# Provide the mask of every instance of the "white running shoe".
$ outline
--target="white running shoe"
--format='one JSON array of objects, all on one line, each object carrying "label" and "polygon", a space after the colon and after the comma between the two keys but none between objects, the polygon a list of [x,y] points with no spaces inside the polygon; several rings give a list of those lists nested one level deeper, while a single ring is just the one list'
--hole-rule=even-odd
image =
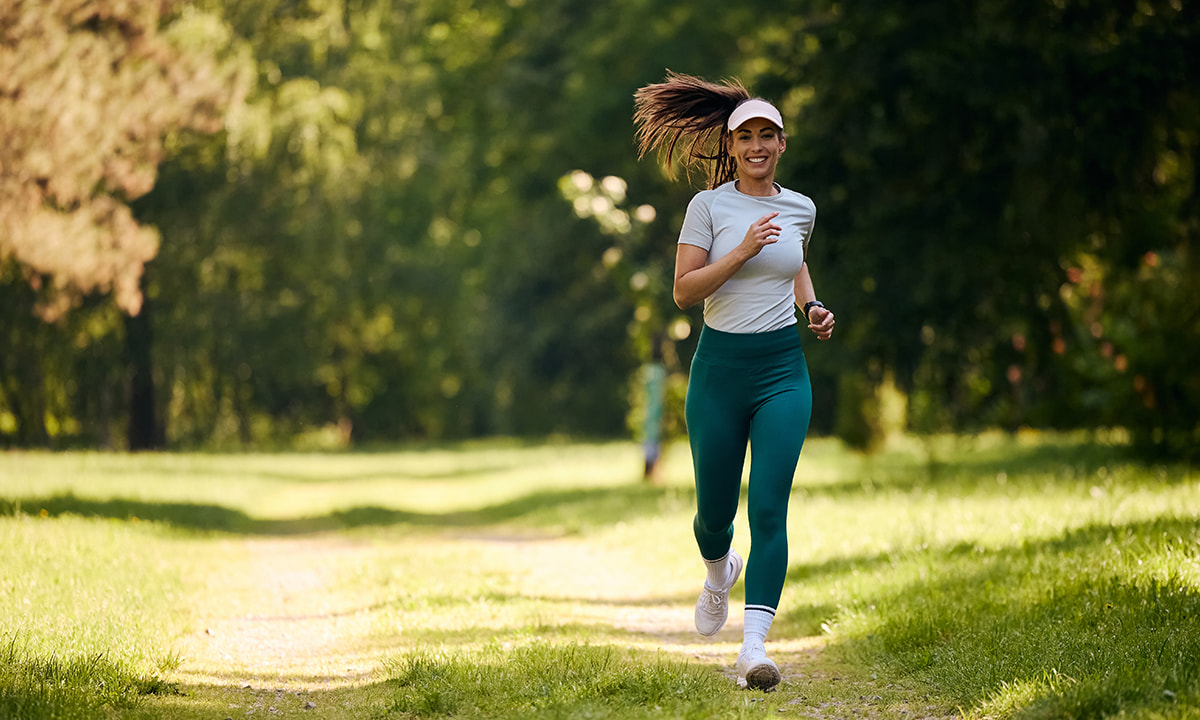
[{"label": "white running shoe", "polygon": [[695,624],[699,633],[704,636],[711,636],[717,633],[725,624],[728,614],[728,594],[740,575],[743,565],[742,557],[732,548],[729,553],[729,562],[726,582],[721,588],[713,588],[706,581],[697,602],[695,610]]},{"label": "white running shoe", "polygon": [[737,672],[740,684],[749,689],[758,689],[767,692],[772,692],[781,681],[781,674],[776,664],[766,656],[764,645],[757,643],[751,643],[743,646],[737,659]]}]

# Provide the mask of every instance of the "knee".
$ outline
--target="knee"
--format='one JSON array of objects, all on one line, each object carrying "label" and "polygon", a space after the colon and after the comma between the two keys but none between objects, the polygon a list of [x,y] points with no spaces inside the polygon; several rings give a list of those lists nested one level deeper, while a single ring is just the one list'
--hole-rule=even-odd
[{"label": "knee", "polygon": [[769,504],[765,507],[754,508],[750,511],[748,519],[752,533],[761,538],[768,538],[786,534],[787,512],[786,503],[781,504]]},{"label": "knee", "polygon": [[704,512],[697,512],[694,521],[694,526],[697,533],[707,536],[716,536],[730,533],[732,529],[733,517],[720,513],[715,515],[711,513],[706,515]]}]

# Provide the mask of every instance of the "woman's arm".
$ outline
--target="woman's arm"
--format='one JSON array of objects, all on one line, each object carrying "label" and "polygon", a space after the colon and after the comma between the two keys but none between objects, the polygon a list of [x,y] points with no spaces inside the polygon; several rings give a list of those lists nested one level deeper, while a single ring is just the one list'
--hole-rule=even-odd
[{"label": "woman's arm", "polygon": [[[809,329],[815,333],[819,340],[825,340],[830,338],[835,324],[834,314],[826,308],[819,306],[813,306],[809,312],[807,320]],[[796,276],[794,282],[794,287],[796,303],[802,310],[808,302],[817,300],[817,298],[806,261]]]},{"label": "woman's arm", "polygon": [[680,309],[685,309],[705,299],[716,291],[750,259],[758,254],[762,248],[777,241],[782,228],[771,222],[779,213],[775,212],[764,216],[750,225],[742,242],[733,250],[711,265],[707,264],[708,252],[702,248],[684,243],[678,245],[673,293],[675,302]]}]

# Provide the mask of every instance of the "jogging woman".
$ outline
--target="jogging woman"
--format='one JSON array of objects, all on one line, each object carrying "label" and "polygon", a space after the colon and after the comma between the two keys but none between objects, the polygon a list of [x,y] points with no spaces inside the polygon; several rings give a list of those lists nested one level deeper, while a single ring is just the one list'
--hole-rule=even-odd
[{"label": "jogging woman", "polygon": [[719,84],[671,72],[663,83],[648,85],[635,92],[635,120],[640,155],[660,150],[668,170],[678,145],[685,163],[706,168],[709,187],[691,199],[678,240],[673,299],[682,310],[704,301],[704,323],[691,367],[685,409],[697,494],[694,533],[708,572],[695,609],[695,624],[700,634],[711,637],[724,626],[728,613],[728,595],[743,569],[743,558],[731,547],[747,444],[752,452],[748,491],[748,516],[752,547],[746,566],[743,644],[737,659],[738,678],[749,688],[771,690],[782,680],[778,667],[766,655],[765,640],[779,604],[788,564],[787,509],[793,478],[811,416],[812,392],[797,325],[797,308],[818,340],[831,337],[835,316],[817,300],[805,256],[815,221],[815,205],[809,198],[775,183],[776,166],[787,145],[781,113],[769,102],[751,95],[735,80]]}]

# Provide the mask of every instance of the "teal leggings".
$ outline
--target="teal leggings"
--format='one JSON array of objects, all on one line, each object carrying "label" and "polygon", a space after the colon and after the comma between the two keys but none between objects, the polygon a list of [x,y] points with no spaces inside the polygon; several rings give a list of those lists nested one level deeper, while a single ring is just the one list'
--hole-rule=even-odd
[{"label": "teal leggings", "polygon": [[733,535],[733,522],[738,508],[744,462],[749,443],[751,462],[748,490],[748,512],[752,549],[747,561],[745,580],[745,604],[777,608],[788,565],[787,512],[793,477],[811,417],[812,395],[808,371],[796,325],[766,333],[740,334],[717,331],[704,326],[692,363],[686,400],[686,419],[694,467],[697,501],[694,530],[702,557],[709,560],[719,559],[729,551]]}]

